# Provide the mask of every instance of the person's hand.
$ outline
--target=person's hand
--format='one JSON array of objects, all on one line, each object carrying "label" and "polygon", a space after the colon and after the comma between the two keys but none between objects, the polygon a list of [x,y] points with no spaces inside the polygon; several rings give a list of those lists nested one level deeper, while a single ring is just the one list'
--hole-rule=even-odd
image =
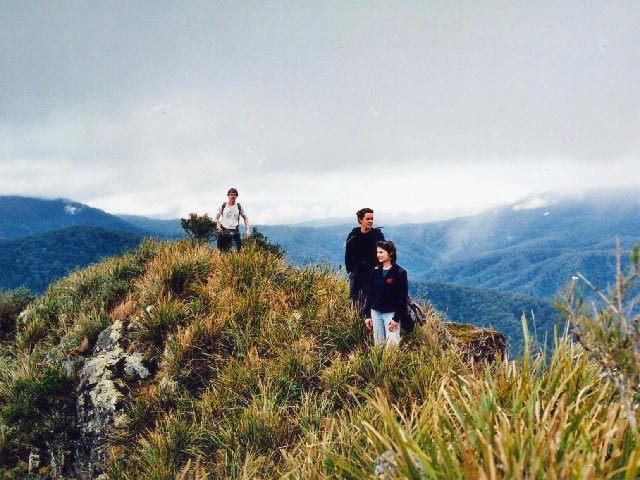
[{"label": "person's hand", "polygon": [[245,235],[246,239],[249,239],[250,237],[250,232],[247,228],[247,230],[245,230]]},{"label": "person's hand", "polygon": [[366,318],[364,322],[365,323],[365,327],[369,330],[371,330],[373,329],[372,320],[371,318]]},{"label": "person's hand", "polygon": [[399,323],[394,321],[395,320],[391,320],[389,323],[389,332],[394,332],[398,329],[399,325]]},{"label": "person's hand", "polygon": [[220,233],[222,233],[223,230],[222,229],[219,225],[217,228],[217,231]]}]

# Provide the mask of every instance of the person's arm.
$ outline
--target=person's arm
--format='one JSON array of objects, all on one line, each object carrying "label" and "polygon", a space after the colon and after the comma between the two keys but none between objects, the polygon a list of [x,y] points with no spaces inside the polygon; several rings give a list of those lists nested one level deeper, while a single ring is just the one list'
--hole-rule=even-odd
[{"label": "person's arm", "polygon": [[250,236],[250,231],[249,220],[248,215],[247,215],[243,213],[242,216],[244,220],[245,230],[245,237],[248,239]]},{"label": "person's arm", "polygon": [[220,219],[221,213],[219,210],[216,214],[214,219],[216,224],[216,228],[219,233],[220,231],[221,233],[222,229],[220,225]]},{"label": "person's arm", "polygon": [[352,241],[354,237],[350,233],[347,238],[345,245],[345,267],[348,274],[349,274],[354,270],[354,266],[353,249],[352,247],[353,243]]},{"label": "person's arm", "polygon": [[390,331],[395,331],[395,328],[400,324],[400,320],[406,309],[408,294],[408,279],[406,270],[400,269],[396,278],[397,286],[397,296],[395,300],[395,307],[393,321],[394,325],[390,326]]}]

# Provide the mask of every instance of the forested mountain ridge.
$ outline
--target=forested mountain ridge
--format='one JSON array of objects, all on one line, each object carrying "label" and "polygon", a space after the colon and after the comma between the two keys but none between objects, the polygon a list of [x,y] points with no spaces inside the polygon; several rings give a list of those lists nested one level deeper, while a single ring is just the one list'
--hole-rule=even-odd
[{"label": "forested mountain ridge", "polygon": [[[615,241],[619,239],[624,252],[629,252],[640,239],[640,194],[635,191],[624,190],[620,192],[602,192],[579,198],[542,197],[485,212],[477,215],[437,222],[386,226],[382,229],[386,238],[394,240],[398,248],[400,264],[408,270],[410,279],[456,283],[474,287],[494,288],[506,292],[545,298],[554,298],[579,270],[602,286],[613,281]],[[265,226],[261,228],[267,236],[282,246],[291,260],[298,264],[323,260],[335,265],[342,265],[345,237],[353,225],[325,227]]]},{"label": "forested mountain ridge", "polygon": [[119,255],[128,250],[135,249],[140,243],[143,237],[134,233],[110,230],[89,226],[76,226],[17,239],[0,240],[0,289],[9,290],[21,287],[26,287],[33,292],[40,294],[44,292],[50,283],[69,274],[77,268],[81,268],[110,256]]},{"label": "forested mountain ridge", "polygon": [[146,234],[145,230],[125,221],[118,217],[84,204],[64,199],[49,200],[37,198],[14,196],[0,196],[0,239],[19,238],[75,226],[91,226],[109,230],[117,230],[141,235]]},{"label": "forested mountain ridge", "polygon": [[[620,239],[623,251],[629,251],[640,238],[640,194],[632,189],[618,192],[597,192],[580,198],[536,197],[523,202],[472,216],[437,222],[384,226],[385,237],[395,241],[399,250],[399,263],[408,270],[411,280],[448,282],[477,287],[495,288],[505,292],[548,298],[556,296],[578,270],[599,283],[610,283],[613,270],[613,255],[616,238]],[[20,197],[0,197],[0,238],[12,238],[79,225],[88,225],[163,238],[182,237],[180,220],[160,220],[128,215],[115,216],[76,202],[65,200],[45,200]],[[258,227],[266,236],[283,247],[289,260],[298,265],[325,261],[336,266],[342,265],[345,239],[353,224],[311,227],[307,221],[304,225],[263,225]],[[377,225],[383,225],[384,218],[377,217]]]},{"label": "forested mountain ridge", "polygon": [[410,285],[410,294],[416,301],[426,301],[433,305],[446,320],[472,324],[477,326],[494,328],[504,334],[507,340],[510,353],[515,354],[522,352],[524,341],[522,322],[522,316],[525,315],[532,338],[541,344],[548,343],[553,337],[554,328],[560,320],[560,316],[552,301],[523,295],[508,294],[494,289],[475,287],[439,282],[413,281]]}]

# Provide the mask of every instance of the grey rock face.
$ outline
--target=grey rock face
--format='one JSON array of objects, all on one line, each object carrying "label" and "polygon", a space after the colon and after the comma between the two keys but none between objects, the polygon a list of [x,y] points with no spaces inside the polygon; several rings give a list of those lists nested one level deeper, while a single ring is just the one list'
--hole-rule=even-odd
[{"label": "grey rock face", "polygon": [[73,469],[80,478],[95,478],[102,474],[102,466],[108,455],[107,441],[111,428],[126,420],[122,410],[126,387],[151,377],[151,373],[140,352],[127,353],[131,343],[132,325],[127,321],[118,320],[100,334],[96,343],[93,355],[83,360],[68,361],[64,368],[70,373],[75,373],[78,382],[77,393],[77,420],[80,437],[76,444]]},{"label": "grey rock face", "polygon": [[495,361],[499,358],[504,358],[506,350],[506,339],[503,334],[488,328],[481,328],[473,325],[454,322],[444,322],[443,324],[447,330],[451,333],[464,359],[477,364],[483,362],[491,363]]},{"label": "grey rock face", "polygon": [[[396,459],[396,457],[392,451],[388,450],[379,455],[375,460],[375,474],[382,480],[395,480],[401,478]],[[412,454],[410,453],[411,461],[416,468],[421,478],[425,478],[425,469],[421,462]]]},{"label": "grey rock face", "polygon": [[39,453],[31,452],[28,459],[28,471],[29,475],[34,475],[38,472],[37,471],[41,464],[40,457]]}]

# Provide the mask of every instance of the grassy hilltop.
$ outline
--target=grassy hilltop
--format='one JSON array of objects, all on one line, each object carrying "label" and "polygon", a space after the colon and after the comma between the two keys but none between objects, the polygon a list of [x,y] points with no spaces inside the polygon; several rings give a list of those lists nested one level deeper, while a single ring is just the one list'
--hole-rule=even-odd
[{"label": "grassy hilltop", "polygon": [[[432,311],[425,326],[403,341],[401,349],[377,350],[349,304],[347,282],[324,267],[295,268],[277,254],[254,245],[225,256],[205,246],[179,242],[147,241],[135,251],[80,270],[54,284],[21,315],[0,348],[0,478],[23,478],[30,454],[77,442],[75,383],[61,368],[65,361],[91,357],[99,334],[112,324],[128,324],[133,335],[127,353],[140,355],[151,376],[126,385],[120,416],[111,429],[104,472],[112,479],[281,478],[375,478],[375,461],[382,453],[399,478],[486,479],[503,478],[637,478],[640,465],[640,446],[613,387],[602,379],[602,369],[588,359],[581,347],[564,337],[548,359],[527,349],[523,358],[473,366],[466,362],[451,334]],[[35,475],[39,479],[51,474],[53,467],[44,460]]]}]

